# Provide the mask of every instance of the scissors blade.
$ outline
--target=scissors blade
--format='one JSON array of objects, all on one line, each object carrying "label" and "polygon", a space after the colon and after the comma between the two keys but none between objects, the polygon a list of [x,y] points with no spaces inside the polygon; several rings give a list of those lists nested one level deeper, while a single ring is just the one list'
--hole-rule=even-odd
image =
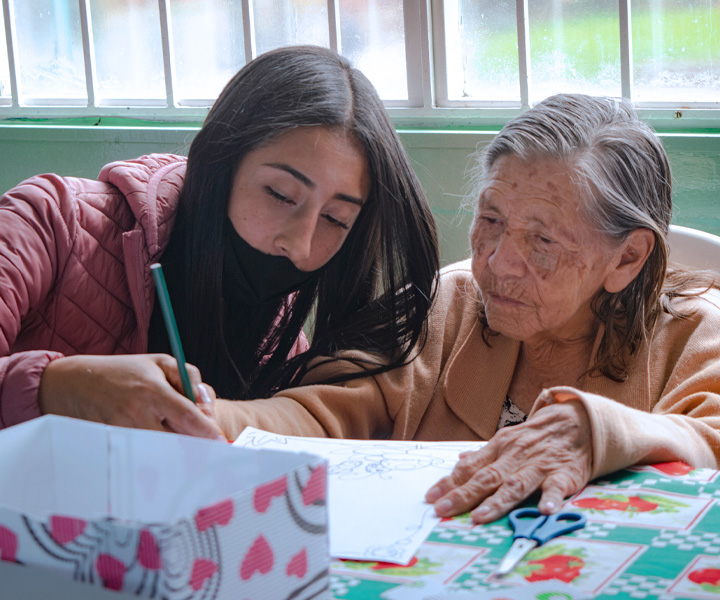
[{"label": "scissors blade", "polygon": [[495,572],[496,575],[505,575],[511,572],[525,555],[539,544],[536,540],[525,538],[516,538],[511,547],[508,551],[499,564]]}]

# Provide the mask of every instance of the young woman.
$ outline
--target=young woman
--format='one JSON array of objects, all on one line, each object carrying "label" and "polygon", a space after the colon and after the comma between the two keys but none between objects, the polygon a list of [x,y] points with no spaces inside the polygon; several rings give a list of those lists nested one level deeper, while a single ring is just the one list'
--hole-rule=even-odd
[{"label": "young woman", "polygon": [[[367,79],[333,51],[315,47],[289,47],[270,52],[249,63],[225,87],[191,146],[187,160],[174,155],[153,155],[105,166],[96,182],[44,174],[21,183],[0,199],[0,425],[8,426],[48,412],[119,425],[168,430],[208,437],[221,436],[209,406],[215,393],[226,399],[262,398],[300,381],[312,357],[333,356],[343,349],[359,349],[379,357],[364,366],[375,373],[406,363],[423,335],[438,265],[436,236],[430,208],[377,94]],[[162,262],[200,409],[182,396],[179,378],[157,303],[149,265]],[[301,333],[311,320],[309,345]]]}]

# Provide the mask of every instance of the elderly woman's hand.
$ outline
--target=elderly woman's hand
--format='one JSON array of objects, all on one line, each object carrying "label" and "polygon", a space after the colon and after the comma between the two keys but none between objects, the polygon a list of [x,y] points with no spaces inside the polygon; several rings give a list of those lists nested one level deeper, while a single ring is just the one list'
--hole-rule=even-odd
[{"label": "elderly woman's hand", "polygon": [[486,523],[499,518],[539,489],[543,492],[538,506],[542,513],[549,514],[558,510],[564,498],[578,491],[588,483],[592,464],[592,450],[591,429],[587,413],[580,401],[572,400],[546,406],[533,414],[525,423],[500,429],[483,449],[462,454],[452,474],[442,479],[426,493],[426,502],[434,503],[437,516],[452,516],[473,509],[471,516],[475,522]]}]

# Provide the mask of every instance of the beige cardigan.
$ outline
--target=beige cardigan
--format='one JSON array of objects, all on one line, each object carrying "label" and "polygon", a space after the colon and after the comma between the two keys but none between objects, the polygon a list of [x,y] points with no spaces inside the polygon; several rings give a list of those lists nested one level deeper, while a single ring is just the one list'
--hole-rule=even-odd
[{"label": "beige cardigan", "polygon": [[[302,387],[286,390],[269,399],[241,402],[217,401],[218,422],[232,440],[248,425],[287,435],[366,439],[379,438],[413,440],[488,440],[494,435],[515,367],[520,343],[500,335],[492,336],[490,347],[482,340],[478,311],[481,302],[472,276],[465,263],[459,263],[443,272],[437,300],[429,317],[427,342],[417,358],[409,365],[378,376],[364,378],[338,385],[311,385],[333,373],[359,368],[346,361],[335,361],[311,370]],[[699,299],[678,299],[680,309],[695,313],[684,321],[662,314],[649,343],[642,347],[626,381],[620,384],[602,376],[586,378],[582,391],[572,390],[589,412],[593,439],[593,478],[631,464],[683,460],[694,466],[717,467],[720,456],[720,294],[713,290]],[[358,352],[347,356],[362,357]]]}]

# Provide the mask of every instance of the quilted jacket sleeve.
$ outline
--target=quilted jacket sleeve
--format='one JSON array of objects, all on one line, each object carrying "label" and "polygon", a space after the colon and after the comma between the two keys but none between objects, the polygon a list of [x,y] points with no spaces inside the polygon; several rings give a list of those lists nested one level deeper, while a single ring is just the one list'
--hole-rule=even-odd
[{"label": "quilted jacket sleeve", "polygon": [[69,190],[61,178],[53,175],[34,177],[20,184],[0,198],[0,427],[6,427],[39,416],[37,393],[42,372],[50,361],[61,356],[59,353],[40,350],[13,352],[13,347],[26,317],[46,300],[70,252],[73,233],[68,225],[72,220],[74,209]]}]

